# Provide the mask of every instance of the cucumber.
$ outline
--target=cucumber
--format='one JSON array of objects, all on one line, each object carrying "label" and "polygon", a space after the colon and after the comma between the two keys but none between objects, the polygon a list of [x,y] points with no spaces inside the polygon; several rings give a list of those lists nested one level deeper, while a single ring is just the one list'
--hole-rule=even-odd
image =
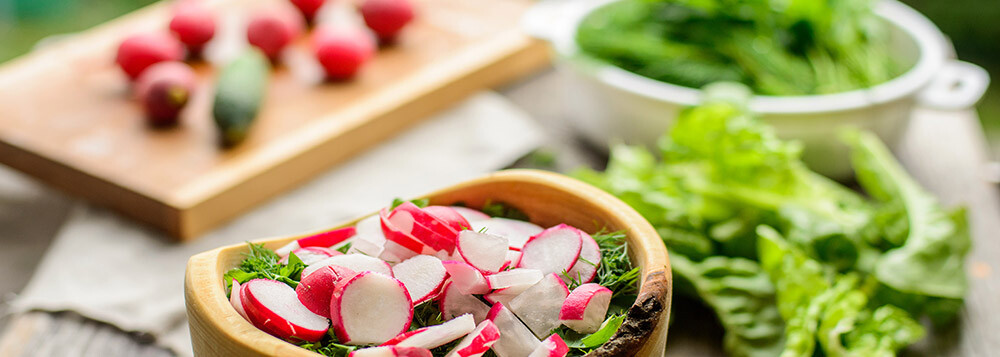
[{"label": "cucumber", "polygon": [[266,56],[255,48],[249,50],[225,66],[217,78],[213,108],[214,121],[219,130],[222,145],[227,147],[235,145],[243,140],[254,121],[266,92],[269,79],[270,64]]}]

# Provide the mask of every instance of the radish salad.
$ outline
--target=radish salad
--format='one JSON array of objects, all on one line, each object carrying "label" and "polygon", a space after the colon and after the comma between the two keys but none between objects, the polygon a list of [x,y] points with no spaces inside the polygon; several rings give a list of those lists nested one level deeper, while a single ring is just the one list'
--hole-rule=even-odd
[{"label": "radish salad", "polygon": [[481,211],[459,206],[428,206],[426,200],[398,201],[352,226],[300,238],[274,251],[251,243],[244,262],[224,275],[231,304],[238,313],[261,330],[306,349],[328,356],[497,356],[501,357],[580,356],[602,345],[615,334],[636,297],[640,272],[629,260],[624,234],[603,232],[592,235],[565,223],[546,228],[530,223],[521,211],[503,204],[487,202]]}]

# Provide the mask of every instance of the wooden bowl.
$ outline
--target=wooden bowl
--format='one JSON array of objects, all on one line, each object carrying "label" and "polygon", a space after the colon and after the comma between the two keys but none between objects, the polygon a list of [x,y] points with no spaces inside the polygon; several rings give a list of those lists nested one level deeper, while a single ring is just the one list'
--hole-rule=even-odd
[{"label": "wooden bowl", "polygon": [[[594,234],[601,229],[626,232],[631,259],[641,267],[642,276],[639,296],[616,335],[603,346],[589,355],[594,356],[662,356],[665,348],[671,299],[672,279],[667,252],[654,228],[628,205],[613,196],[587,184],[561,175],[533,170],[511,170],[499,172],[426,195],[432,204],[447,205],[461,203],[477,209],[488,200],[507,204],[526,213],[532,222],[545,227],[564,222]],[[239,265],[247,249],[245,244],[236,244],[201,253],[192,257],[188,263],[185,281],[185,296],[194,353],[198,356],[319,356],[259,330],[239,315],[228,302],[222,277],[225,272]],[[275,249],[301,236],[257,241],[271,249]],[[339,225],[346,226],[355,224],[358,219]]]}]

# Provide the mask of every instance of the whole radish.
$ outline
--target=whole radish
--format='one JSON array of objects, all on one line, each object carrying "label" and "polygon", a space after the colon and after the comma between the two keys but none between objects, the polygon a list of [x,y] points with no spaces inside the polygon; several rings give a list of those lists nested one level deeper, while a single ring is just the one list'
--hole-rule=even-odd
[{"label": "whole radish", "polygon": [[311,23],[315,20],[315,16],[321,7],[325,4],[326,0],[290,0],[291,3],[301,12],[303,16],[307,21]]},{"label": "whole radish", "polygon": [[376,45],[370,35],[362,31],[357,30],[326,28],[321,28],[314,31],[312,42],[313,49],[318,61],[324,69],[327,77],[334,80],[344,80],[354,77],[361,68],[375,53]]},{"label": "whole radish", "polygon": [[247,39],[250,44],[258,48],[269,58],[273,61],[278,58],[282,50],[288,46],[291,42],[303,32],[304,26],[302,18],[299,14],[289,11],[282,11],[284,9],[258,13],[251,18],[247,28]]},{"label": "whole radish", "polygon": [[136,83],[136,93],[147,115],[149,122],[155,126],[167,126],[176,124],[181,110],[185,107],[196,86],[196,76],[192,69],[185,63],[174,61],[156,63],[141,74]]},{"label": "whole radish", "polygon": [[178,61],[183,58],[184,52],[182,44],[172,36],[162,33],[148,33],[130,36],[119,45],[116,57],[116,62],[130,79],[136,79],[149,67],[157,63],[167,61]]},{"label": "whole radish", "polygon": [[205,44],[213,38],[216,30],[216,21],[215,14],[209,9],[197,2],[191,1],[186,1],[181,3],[175,8],[173,17],[169,25],[170,30],[174,33],[181,42],[186,45],[190,52],[195,53],[200,53]]},{"label": "whole radish", "polygon": [[412,4],[407,0],[364,0],[360,6],[360,12],[366,24],[379,38],[382,42],[391,42],[396,38],[398,34],[414,17],[414,12]]}]

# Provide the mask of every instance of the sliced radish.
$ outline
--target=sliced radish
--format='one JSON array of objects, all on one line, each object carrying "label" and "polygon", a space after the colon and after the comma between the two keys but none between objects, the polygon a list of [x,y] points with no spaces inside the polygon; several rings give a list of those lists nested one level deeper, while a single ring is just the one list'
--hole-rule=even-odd
[{"label": "sliced radish", "polygon": [[541,343],[528,357],[565,357],[569,352],[569,348],[563,339],[557,334],[552,334]]},{"label": "sliced radish", "polygon": [[420,255],[407,248],[406,248],[391,240],[387,240],[384,244],[382,253],[377,257],[387,262],[394,263],[398,263],[415,256]]},{"label": "sliced radish", "polygon": [[432,357],[433,355],[431,351],[427,349],[414,347],[383,346],[379,347],[374,347],[356,350],[349,353],[348,357]]},{"label": "sliced radish", "polygon": [[241,300],[249,319],[255,326],[268,333],[284,340],[294,340],[317,341],[323,337],[330,325],[329,321],[324,317],[313,313],[300,302],[294,289],[282,282],[264,279],[252,279],[242,286]]},{"label": "sliced radish", "polygon": [[[296,249],[293,252],[302,262],[308,266],[316,263],[332,256],[343,254],[338,251],[327,247],[305,247]],[[279,261],[280,264],[288,264],[288,256],[284,256]]]},{"label": "sliced radish", "polygon": [[490,216],[477,210],[465,207],[457,206],[450,206],[455,212],[459,214],[469,222],[478,221],[482,221],[487,220],[491,218]]},{"label": "sliced radish", "polygon": [[[396,207],[389,215],[389,221],[403,232],[409,234],[435,250],[447,250],[449,253],[454,251],[456,238],[460,229],[453,228],[450,223],[443,220],[423,210],[411,202],[406,202]],[[468,222],[460,222],[459,224],[463,224],[468,225]]]},{"label": "sliced radish", "polygon": [[386,275],[372,272],[361,272],[353,277],[340,288],[336,289],[331,299],[330,313],[335,334],[341,343],[355,345],[380,344],[409,329],[413,314],[412,303],[404,285],[400,281]]},{"label": "sliced radish", "polygon": [[562,277],[566,283],[570,279],[583,283],[589,283],[596,277],[598,268],[600,264],[602,257],[599,245],[589,234],[582,233],[582,245],[580,255],[577,262],[568,273],[569,279],[565,276]]},{"label": "sliced radish", "polygon": [[417,305],[436,296],[447,277],[447,272],[442,263],[438,258],[427,255],[418,255],[402,262],[392,267],[393,275],[405,285],[413,301],[414,305]]},{"label": "sliced radish", "polygon": [[432,254],[434,250],[418,239],[411,234],[414,223],[412,220],[405,220],[403,216],[398,216],[394,222],[391,218],[388,208],[383,208],[379,213],[380,221],[385,238],[417,254]]},{"label": "sliced radish", "polygon": [[544,275],[541,271],[534,269],[520,268],[516,268],[487,276],[488,282],[491,288],[496,289],[515,287],[515,290],[522,292],[540,281]]},{"label": "sliced radish", "polygon": [[480,231],[484,228],[486,233],[499,235],[507,238],[511,248],[519,249],[532,237],[542,232],[543,228],[529,222],[497,217],[482,221],[477,221],[473,226],[473,230]]},{"label": "sliced radish", "polygon": [[570,270],[578,260],[582,246],[582,236],[586,234],[573,227],[564,224],[560,224],[546,230],[531,238],[521,250],[521,256],[518,267],[537,269],[546,274],[552,273],[561,274]]},{"label": "sliced radish", "polygon": [[485,320],[490,307],[474,296],[461,293],[452,282],[447,282],[440,295],[439,308],[444,319],[451,319],[464,314],[472,314],[476,322],[480,322]]},{"label": "sliced radish", "polygon": [[359,221],[356,225],[356,235],[352,241],[352,245],[347,254],[356,253],[363,254],[374,257],[380,256],[384,249],[386,239],[381,226],[379,215],[374,215]]},{"label": "sliced radish", "polygon": [[324,266],[335,265],[351,269],[357,272],[362,272],[369,271],[381,273],[388,276],[392,277],[392,270],[390,265],[384,261],[380,259],[361,254],[344,254],[330,257],[308,266],[303,271],[301,276],[306,277]]},{"label": "sliced radish", "polygon": [[612,296],[612,290],[594,283],[589,283],[581,285],[573,290],[565,300],[561,308],[559,318],[563,324],[577,332],[585,334],[589,334],[598,331],[606,316]]},{"label": "sliced radish", "polygon": [[297,249],[302,248],[297,241],[292,241],[281,247],[275,250],[275,253],[282,257],[287,257],[289,253]]},{"label": "sliced radish", "polygon": [[566,286],[560,277],[553,272],[543,277],[540,281],[517,296],[510,303],[510,309],[540,338],[548,335],[550,331],[560,325],[560,312],[569,292]]},{"label": "sliced radish", "polygon": [[492,321],[497,327],[500,333],[500,338],[492,347],[493,351],[500,357],[522,357],[527,356],[536,349],[540,342],[530,330],[507,308],[502,304],[495,304],[490,310],[487,316],[487,320]]},{"label": "sliced radish", "polygon": [[298,286],[295,288],[299,301],[311,311],[321,316],[329,316],[330,301],[331,297],[338,285],[344,282],[354,276],[356,272],[350,269],[334,265],[330,265],[321,268],[301,280]]},{"label": "sliced radish", "polygon": [[462,294],[483,294],[487,293],[491,290],[490,286],[485,277],[480,271],[468,263],[457,261],[444,261],[442,263],[452,280],[453,284]]},{"label": "sliced radish", "polygon": [[230,303],[239,314],[245,319],[249,320],[242,303],[241,294],[241,284],[235,279],[233,279],[232,284],[230,295]]},{"label": "sliced radish", "polygon": [[356,235],[356,227],[350,226],[316,234],[308,237],[301,238],[297,240],[301,247],[332,247]]},{"label": "sliced radish", "polygon": [[422,209],[429,214],[437,218],[455,231],[458,232],[465,230],[470,230],[472,226],[466,218],[452,207],[446,206],[428,206]]},{"label": "sliced radish", "polygon": [[483,297],[488,303],[494,304],[501,303],[505,305],[509,305],[511,300],[520,294],[522,291],[513,290],[509,288],[503,289],[497,289],[490,293],[483,295]]},{"label": "sliced radish", "polygon": [[508,242],[506,238],[495,235],[467,230],[459,233],[457,243],[457,250],[465,261],[479,270],[489,273],[496,273],[502,268],[506,259],[506,253],[508,249]]},{"label": "sliced radish", "polygon": [[486,320],[480,323],[475,329],[459,342],[445,357],[479,357],[489,350],[500,337],[500,333],[496,325],[492,321]]},{"label": "sliced radish", "polygon": [[429,326],[405,333],[402,338],[394,339],[387,342],[385,344],[391,344],[402,347],[418,347],[432,349],[458,339],[470,333],[477,327],[474,318],[471,314],[465,314],[438,325]]},{"label": "sliced radish", "polygon": [[510,266],[518,266],[522,253],[517,250],[508,250],[505,257],[505,265]]}]

